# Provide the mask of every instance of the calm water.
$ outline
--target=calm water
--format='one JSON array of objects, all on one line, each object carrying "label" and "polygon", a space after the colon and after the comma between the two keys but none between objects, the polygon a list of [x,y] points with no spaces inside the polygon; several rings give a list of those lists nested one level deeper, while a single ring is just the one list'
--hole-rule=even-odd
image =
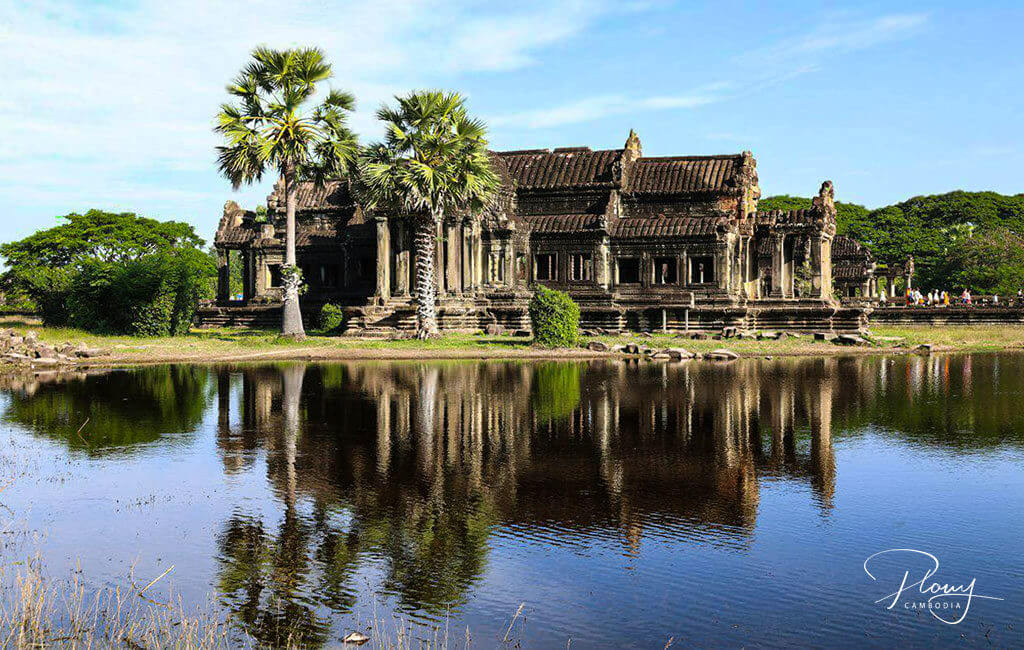
[{"label": "calm water", "polygon": [[[468,626],[477,648],[497,645],[520,604],[525,604],[511,636],[527,647],[663,646],[671,636],[677,646],[1011,646],[1024,644],[1024,355],[994,355],[745,361],[730,364],[532,363],[357,363],[223,367],[183,366],[1,380],[0,468],[17,478],[0,496],[1,516],[30,534],[10,534],[1,549],[6,563],[39,551],[50,574],[65,575],[78,563],[92,585],[119,584],[131,569],[148,579],[175,565],[165,585],[197,603],[213,597],[254,635],[272,645],[286,627],[298,627],[310,645],[336,645],[344,632],[396,613],[428,629],[445,624],[461,640]],[[889,552],[864,565],[871,554],[902,547],[937,556],[941,569],[926,583],[975,584],[973,600],[961,623],[952,626],[909,604],[927,599],[911,588],[891,610],[877,600],[897,590],[905,571],[918,581],[932,561],[922,553]],[[952,621],[965,612],[963,597],[939,599],[937,614]]]}]

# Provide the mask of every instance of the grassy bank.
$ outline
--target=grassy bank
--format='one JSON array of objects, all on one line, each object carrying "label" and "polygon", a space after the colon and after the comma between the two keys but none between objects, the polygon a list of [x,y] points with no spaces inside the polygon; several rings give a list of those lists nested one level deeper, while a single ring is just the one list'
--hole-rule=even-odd
[{"label": "grassy bank", "polygon": [[[37,321],[23,317],[0,317],[0,327],[12,327],[22,333],[31,329],[39,334],[40,340],[54,344],[69,341],[107,350],[111,354],[86,361],[91,364],[108,365],[171,362],[236,362],[285,359],[313,360],[372,359],[547,358],[599,358],[609,355],[578,348],[549,350],[535,347],[529,339],[504,335],[450,334],[430,341],[353,338],[310,335],[303,342],[281,338],[275,332],[232,329],[194,330],[186,336],[170,338],[146,338],[123,336],[101,336],[75,329],[42,327]],[[932,344],[934,351],[975,351],[1009,349],[1024,349],[1024,327],[987,326],[932,327],[928,326],[872,327],[870,345],[847,347],[824,341],[815,341],[811,335],[787,336],[780,340],[761,339],[697,340],[661,334],[590,337],[584,340],[599,340],[610,345],[636,343],[652,348],[681,347],[697,353],[725,347],[745,357],[879,353],[908,351],[922,344]]]}]

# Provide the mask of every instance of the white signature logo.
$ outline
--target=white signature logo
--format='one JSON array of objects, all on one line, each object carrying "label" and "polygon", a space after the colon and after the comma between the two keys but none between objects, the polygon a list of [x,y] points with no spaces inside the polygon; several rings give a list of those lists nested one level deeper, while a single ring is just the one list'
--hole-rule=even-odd
[{"label": "white signature logo", "polygon": [[[891,610],[899,604],[906,591],[912,590],[903,603],[905,609],[927,609],[932,616],[946,624],[955,625],[964,620],[974,599],[1001,600],[1005,599],[975,593],[976,577],[966,584],[941,584],[931,579],[939,569],[939,559],[930,553],[914,549],[888,549],[869,556],[864,563],[864,570],[872,580],[877,580],[869,568],[869,563],[874,559],[885,554],[901,553],[921,555],[931,559],[931,565],[919,580],[911,582],[910,571],[905,571],[898,589],[874,602],[890,601],[886,609]],[[915,600],[916,594],[920,594],[920,598]]]}]

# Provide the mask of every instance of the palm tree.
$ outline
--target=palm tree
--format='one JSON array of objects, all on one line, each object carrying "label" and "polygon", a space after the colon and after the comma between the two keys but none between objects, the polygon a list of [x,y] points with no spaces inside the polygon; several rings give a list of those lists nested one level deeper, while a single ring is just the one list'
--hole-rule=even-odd
[{"label": "palm tree", "polygon": [[353,110],[355,102],[352,94],[331,89],[320,105],[309,112],[301,111],[315,93],[317,84],[331,77],[331,67],[321,50],[312,47],[279,51],[260,46],[252,52],[252,61],[227,88],[228,93],[237,99],[237,104],[223,104],[217,118],[216,132],[223,134],[226,144],[217,148],[219,168],[235,188],[261,180],[267,168],[274,168],[281,178],[286,200],[286,251],[282,279],[284,286],[283,335],[304,338],[299,302],[300,272],[296,265],[295,232],[297,182],[300,176],[321,185],[328,179],[344,175],[356,160],[358,149],[357,139],[346,125],[347,113]]},{"label": "palm tree", "polygon": [[384,207],[406,215],[414,224],[415,268],[414,296],[417,304],[418,336],[424,338],[437,334],[435,276],[434,272],[437,225],[446,217],[465,212],[479,212],[498,185],[498,177],[490,167],[484,123],[468,116],[464,100],[457,92],[417,91],[396,98],[397,108],[384,106],[377,111],[377,118],[386,123],[385,141],[369,146],[362,154],[359,165],[362,201],[369,208]]}]

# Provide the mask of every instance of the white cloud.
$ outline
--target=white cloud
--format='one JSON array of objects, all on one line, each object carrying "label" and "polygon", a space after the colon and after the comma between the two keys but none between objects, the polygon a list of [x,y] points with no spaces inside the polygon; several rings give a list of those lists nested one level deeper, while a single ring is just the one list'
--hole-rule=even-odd
[{"label": "white cloud", "polygon": [[[332,84],[354,92],[361,102],[351,125],[368,138],[379,132],[373,113],[380,103],[412,87],[452,86],[457,76],[474,72],[508,70],[532,65],[538,49],[574,37],[615,6],[610,1],[597,6],[578,0],[556,3],[533,0],[508,7],[475,0],[376,0],[372,2],[321,2],[304,4],[264,0],[241,3],[210,0],[142,0],[126,4],[75,3],[52,0],[0,0],[0,60],[5,61],[4,97],[0,103],[0,195],[18,197],[22,205],[58,191],[66,197],[86,197],[100,205],[123,201],[125,196],[173,198],[175,191],[194,197],[197,172],[210,175],[202,189],[217,189],[212,115],[227,97],[223,87],[244,65],[253,46],[261,43],[273,46],[316,45],[324,49],[335,67]],[[181,183],[191,184],[189,189],[174,190]],[[253,194],[258,201],[266,187]]]},{"label": "white cloud", "polygon": [[848,18],[826,20],[808,33],[783,40],[772,45],[742,54],[738,58],[741,62],[763,66],[773,66],[793,61],[816,60],[828,55],[852,52],[871,48],[881,44],[907,38],[917,33],[928,23],[928,14],[916,13],[912,14],[891,14],[869,19],[854,19]]},{"label": "white cloud", "polygon": [[590,121],[610,116],[647,111],[674,109],[692,109],[719,101],[723,96],[718,92],[726,87],[721,84],[696,91],[691,94],[642,97],[633,97],[617,94],[595,96],[544,109],[530,110],[489,117],[487,121],[492,126],[509,126],[531,128],[548,128]]}]

